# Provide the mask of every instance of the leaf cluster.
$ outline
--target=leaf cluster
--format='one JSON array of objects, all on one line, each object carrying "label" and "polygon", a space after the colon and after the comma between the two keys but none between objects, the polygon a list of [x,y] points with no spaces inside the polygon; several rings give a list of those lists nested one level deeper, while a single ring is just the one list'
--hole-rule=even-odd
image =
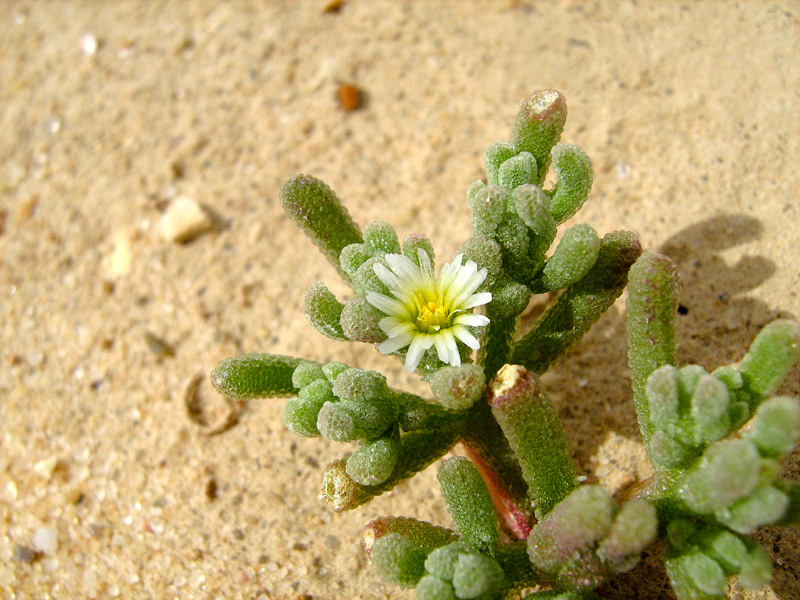
[{"label": "leaf cluster", "polygon": [[[518,598],[570,600],[598,598],[593,590],[636,565],[644,549],[664,539],[666,568],[679,600],[721,600],[731,575],[747,588],[766,584],[772,567],[764,550],[749,536],[763,524],[795,525],[800,518],[800,485],[781,478],[781,464],[800,437],[800,407],[792,397],[770,397],[800,354],[800,324],[778,320],[762,330],[739,365],[708,371],[697,365],[678,366],[675,337],[678,284],[675,266],[666,256],[642,252],[637,236],[622,230],[601,237],[583,222],[566,229],[553,249],[558,227],[576,214],[587,199],[593,180],[591,161],[581,148],[560,142],[568,109],[561,93],[544,89],[524,101],[508,140],[491,143],[484,154],[486,177],[469,186],[467,198],[473,232],[458,251],[487,272],[480,291],[493,295],[485,310],[489,326],[469,328],[481,343],[474,363],[469,348],[460,347],[461,365],[446,365],[432,348],[425,353],[416,371],[430,387],[430,399],[391,388],[382,374],[335,362],[324,364],[280,355],[250,354],[223,361],[211,375],[218,391],[238,400],[285,396],[284,423],[294,434],[359,445],[327,466],[319,495],[336,511],[356,508],[425,468],[461,442],[467,456],[446,459],[437,470],[440,489],[454,523],[453,530],[404,517],[385,517],[371,522],[364,531],[364,548],[380,577],[403,588],[415,588],[418,600]],[[601,486],[581,484],[558,415],[539,377],[577,342],[629,285],[626,320],[633,397],[643,440],[656,474],[629,497],[614,500]],[[435,253],[431,240],[419,233],[400,239],[391,225],[379,220],[360,229],[331,188],[314,177],[299,175],[281,188],[281,204],[351,287],[351,295],[340,301],[322,281],[312,285],[303,301],[306,318],[321,334],[339,341],[379,344],[388,338],[381,326],[382,313],[367,300],[367,293],[392,294],[376,271],[388,266],[386,255],[403,254],[416,264]],[[534,294],[551,294],[552,302],[530,330],[520,336],[518,319]],[[542,187],[551,166],[557,178],[552,189]],[[402,360],[406,350],[393,352]]]}]

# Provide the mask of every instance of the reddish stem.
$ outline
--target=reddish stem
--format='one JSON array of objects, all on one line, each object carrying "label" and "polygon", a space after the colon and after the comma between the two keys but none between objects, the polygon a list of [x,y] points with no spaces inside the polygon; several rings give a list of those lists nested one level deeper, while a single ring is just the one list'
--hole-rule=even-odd
[{"label": "reddish stem", "polygon": [[468,457],[476,467],[487,486],[494,506],[508,529],[517,539],[526,540],[532,528],[529,522],[529,515],[520,508],[506,490],[501,478],[495,469],[486,461],[481,453],[467,441],[462,440],[462,444]]}]

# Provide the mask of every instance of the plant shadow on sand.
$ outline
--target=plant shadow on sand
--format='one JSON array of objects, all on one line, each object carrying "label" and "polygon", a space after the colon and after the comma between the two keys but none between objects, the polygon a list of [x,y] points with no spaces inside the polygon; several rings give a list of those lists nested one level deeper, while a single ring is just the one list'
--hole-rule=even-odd
[{"label": "plant shadow on sand", "polygon": [[[755,218],[744,215],[721,215],[688,227],[674,235],[655,251],[668,255],[677,263],[681,281],[681,291],[677,329],[679,365],[697,363],[710,370],[740,361],[749,345],[761,328],[775,319],[796,317],[746,295],[775,273],[775,265],[763,256],[744,256],[732,265],[720,254],[726,250],[761,238],[763,227]],[[612,308],[574,349],[545,376],[580,470],[590,481],[594,479],[592,460],[611,431],[628,440],[641,441],[630,391],[624,313]],[[800,536],[795,529],[765,527],[755,536],[771,556],[774,565],[772,587],[781,600],[800,599]],[[650,600],[675,598],[664,569],[662,548],[655,546],[644,557],[643,561],[631,572],[617,577],[600,591],[604,598],[619,600],[634,598]],[[776,393],[800,397],[800,366],[795,364]],[[800,452],[796,448],[785,463],[785,478],[800,480]]]}]

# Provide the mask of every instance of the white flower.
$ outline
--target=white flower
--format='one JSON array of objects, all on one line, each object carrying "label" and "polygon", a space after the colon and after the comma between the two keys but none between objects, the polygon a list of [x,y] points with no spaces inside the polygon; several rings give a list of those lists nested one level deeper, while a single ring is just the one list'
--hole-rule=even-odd
[{"label": "white flower", "polygon": [[484,326],[490,322],[486,316],[471,313],[471,309],[489,303],[493,297],[490,292],[475,293],[487,276],[487,269],[480,269],[472,259],[462,265],[463,254],[457,255],[453,261],[443,266],[438,279],[434,278],[432,261],[424,250],[418,249],[420,267],[407,257],[399,254],[387,254],[384,258],[389,268],[379,263],[372,267],[378,278],[387,286],[393,297],[370,291],[365,298],[369,303],[387,315],[379,323],[379,327],[389,338],[377,346],[382,354],[390,354],[408,346],[405,364],[406,371],[414,373],[425,351],[435,346],[439,359],[449,365],[460,366],[461,360],[456,340],[475,350],[479,348],[479,342],[465,326]]}]

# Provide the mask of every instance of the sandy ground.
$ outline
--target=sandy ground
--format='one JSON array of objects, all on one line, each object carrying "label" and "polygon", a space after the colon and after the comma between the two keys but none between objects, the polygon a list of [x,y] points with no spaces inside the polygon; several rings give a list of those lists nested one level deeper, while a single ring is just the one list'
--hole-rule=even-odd
[{"label": "sandy ground", "polygon": [[[335,188],[361,224],[383,218],[401,233],[425,232],[445,261],[470,233],[465,188],[482,174],[481,155],[488,142],[507,138],[518,106],[533,89],[554,88],[564,92],[571,110],[563,140],[581,145],[595,161],[595,189],[579,218],[603,233],[621,228],[637,231],[648,249],[666,251],[680,263],[684,288],[680,334],[681,360],[712,367],[737,361],[760,327],[779,315],[800,317],[798,164],[800,139],[800,5],[796,2],[418,2],[349,0],[338,12],[326,12],[323,0],[289,2],[5,2],[0,5],[0,492],[0,596],[7,598],[411,598],[378,580],[359,548],[360,529],[377,515],[397,514],[450,523],[431,470],[357,511],[337,516],[316,498],[321,470],[344,451],[335,444],[292,437],[281,423],[281,401],[250,402],[233,428],[215,436],[189,418],[183,399],[194,377],[201,377],[198,398],[219,404],[206,376],[221,359],[244,352],[269,351],[383,369],[395,385],[417,386],[394,361],[365,346],[340,344],[317,335],[301,315],[303,293],[321,278],[342,294],[335,272],[282,213],[277,198],[280,182],[297,172],[314,173]],[[582,472],[614,489],[646,475],[626,375],[622,304],[618,304],[547,378]],[[796,533],[767,530],[760,537],[777,563],[772,587],[758,598],[800,599],[800,546]],[[193,197],[214,215],[215,229],[184,245],[165,240],[158,228],[162,215],[176,196]],[[657,561],[652,560],[607,591],[608,598],[671,598]],[[347,113],[334,98],[339,83],[353,83],[367,95],[364,107]],[[800,371],[795,369],[781,391],[800,396]],[[786,466],[790,477],[800,478],[800,453]]]}]

